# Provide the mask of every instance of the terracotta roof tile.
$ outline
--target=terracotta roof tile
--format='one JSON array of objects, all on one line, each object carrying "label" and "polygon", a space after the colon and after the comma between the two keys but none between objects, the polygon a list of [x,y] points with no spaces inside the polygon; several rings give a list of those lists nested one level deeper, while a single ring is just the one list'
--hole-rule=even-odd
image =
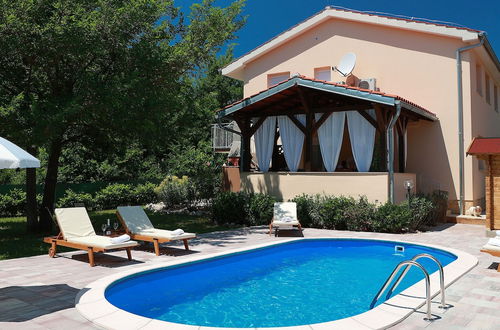
[{"label": "terracotta roof tile", "polygon": [[468,149],[467,154],[471,155],[492,154],[500,154],[500,137],[492,138],[483,138],[477,137],[479,138],[474,138],[470,145]]},{"label": "terracotta roof tile", "polygon": [[394,94],[388,94],[383,92],[366,89],[361,88],[344,84],[315,79],[304,76],[294,76],[284,81],[274,85],[265,90],[263,90],[257,93],[230,104],[219,110],[220,111],[231,107],[242,102],[265,92],[292,79],[299,78],[305,80],[312,81],[335,86],[340,87],[351,90],[356,90],[360,91],[392,98],[398,100],[402,101],[434,116],[436,116],[436,114],[413,102],[409,101],[409,100]]}]

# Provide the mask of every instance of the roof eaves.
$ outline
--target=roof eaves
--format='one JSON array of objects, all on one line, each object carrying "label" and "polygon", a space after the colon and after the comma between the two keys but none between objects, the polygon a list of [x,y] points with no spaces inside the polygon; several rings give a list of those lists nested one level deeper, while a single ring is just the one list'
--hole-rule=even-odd
[{"label": "roof eaves", "polygon": [[[393,25],[396,27],[406,29],[414,29],[420,27],[423,32],[459,37],[466,42],[476,40],[481,31],[464,27],[460,27],[436,23],[407,19],[396,17],[352,10],[326,7],[326,8],[314,15],[302,21],[239,57],[233,61],[221,70],[222,74],[228,76],[239,70],[250,61],[264,54],[285,42],[291,37],[295,37],[298,34],[308,30],[328,18],[333,17],[350,20],[355,20],[352,15],[364,16],[368,16],[367,23],[383,25],[387,22],[399,21],[400,24]],[[443,29],[441,33],[437,33],[433,28],[438,28]],[[409,25],[404,26],[407,22]]]},{"label": "roof eaves", "polygon": [[370,102],[392,106],[398,101],[402,102],[403,108],[407,109],[429,120],[434,121],[438,120],[437,116],[431,112],[407,100],[396,95],[385,94],[381,92],[368,90],[330,82],[316,80],[301,76],[296,76],[258,93],[227,106],[216,113],[217,118],[222,118],[240,110],[247,106],[258,102],[266,98],[279,93],[294,86],[302,86],[318,90],[325,91],[340,95],[348,96]]}]

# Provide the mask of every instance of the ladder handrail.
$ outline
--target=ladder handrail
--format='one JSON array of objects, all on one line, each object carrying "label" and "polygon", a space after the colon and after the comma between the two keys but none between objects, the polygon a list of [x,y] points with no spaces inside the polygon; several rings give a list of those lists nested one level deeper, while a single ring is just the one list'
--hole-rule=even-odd
[{"label": "ladder handrail", "polygon": [[[444,272],[443,267],[441,263],[438,259],[431,255],[426,253],[422,253],[414,256],[411,260],[415,261],[421,258],[427,258],[432,260],[438,265],[440,280],[441,302],[440,308],[446,308],[445,298],[444,277]],[[386,297],[389,297],[401,282],[409,270],[411,268],[407,265],[403,271],[396,280],[393,285],[388,291]]]},{"label": "ladder handrail", "polygon": [[370,309],[372,309],[382,294],[387,288],[394,278],[398,272],[403,266],[407,266],[409,269],[411,266],[415,266],[420,269],[423,273],[425,277],[426,289],[427,319],[428,320],[432,320],[431,307],[430,284],[430,278],[429,274],[423,266],[417,262],[412,260],[406,260],[401,262],[395,267],[393,271],[370,304]]}]

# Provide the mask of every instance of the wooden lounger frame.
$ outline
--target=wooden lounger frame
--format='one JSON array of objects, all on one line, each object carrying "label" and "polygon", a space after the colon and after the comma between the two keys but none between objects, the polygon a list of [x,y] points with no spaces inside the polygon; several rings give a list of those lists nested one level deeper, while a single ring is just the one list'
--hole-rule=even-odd
[{"label": "wooden lounger frame", "polygon": [[[273,217],[269,226],[269,235],[272,236],[272,232],[274,219]],[[299,223],[295,225],[292,225],[292,227],[298,227],[296,228],[300,231],[302,231],[302,226],[301,228],[300,220]],[[278,234],[279,226],[275,226],[275,236],[279,235]]]},{"label": "wooden lounger frame", "polygon": [[[51,246],[49,249],[49,256],[53,258],[55,255],[57,250],[57,246],[63,246],[86,251],[88,252],[89,262],[90,267],[95,267],[94,256],[94,252],[105,252],[110,250],[84,244],[75,243],[66,241],[63,237],[62,233],[58,233],[60,234],[56,236],[46,237],[42,240],[46,243],[51,244]],[[111,250],[120,250],[125,249],[127,253],[128,261],[132,260],[131,251],[132,247],[124,247],[120,248],[116,248]]]},{"label": "wooden lounger frame", "polygon": [[[490,254],[491,255],[496,257],[500,257],[500,251],[495,251],[486,249],[482,249],[479,251]],[[500,272],[500,262],[498,265],[497,272]]]},{"label": "wooden lounger frame", "polygon": [[[131,233],[126,223],[118,211],[116,211],[117,218],[118,218],[126,232],[133,240],[137,240],[141,241],[152,242],[154,246],[154,249],[156,256],[160,256],[160,248],[159,244],[178,240],[180,239],[172,239],[157,237],[152,236],[154,235],[147,235],[135,234]],[[186,238],[182,239],[185,249],[189,251],[188,240],[195,238],[194,236],[190,238]]]}]

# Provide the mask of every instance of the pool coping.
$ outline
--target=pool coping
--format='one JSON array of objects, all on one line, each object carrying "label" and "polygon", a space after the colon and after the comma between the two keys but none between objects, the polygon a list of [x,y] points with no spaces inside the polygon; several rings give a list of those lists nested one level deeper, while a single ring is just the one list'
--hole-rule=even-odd
[{"label": "pool coping", "polygon": [[[340,240],[344,239],[381,241],[416,245],[439,249],[453,254],[458,258],[444,267],[445,287],[448,287],[468,272],[478,264],[477,258],[465,252],[455,249],[432,244],[424,244],[416,242],[376,238],[364,238],[345,236],[339,237],[320,237],[308,238],[304,237],[284,239],[277,242],[270,242],[204,255],[196,255],[188,256],[180,260],[174,260],[132,269],[101,278],[87,285],[80,291],[75,299],[75,306],[81,315],[98,327],[106,329],[159,329],[182,330],[228,330],[232,329],[293,330],[325,330],[346,329],[361,330],[386,329],[402,321],[425,304],[425,281],[422,280],[381,304],[370,310],[350,317],[328,322],[305,325],[270,328],[234,328],[198,326],[174,323],[148,318],[127,312],[116,307],[107,301],[105,297],[105,291],[108,286],[116,281],[135,274],[175,266],[184,265],[204,260],[237,254],[263,248],[297,241],[326,239],[331,240]],[[439,273],[435,272],[430,275],[431,287],[431,296],[434,297],[440,293],[439,284]],[[432,305],[434,312],[437,308],[436,303]]]}]

